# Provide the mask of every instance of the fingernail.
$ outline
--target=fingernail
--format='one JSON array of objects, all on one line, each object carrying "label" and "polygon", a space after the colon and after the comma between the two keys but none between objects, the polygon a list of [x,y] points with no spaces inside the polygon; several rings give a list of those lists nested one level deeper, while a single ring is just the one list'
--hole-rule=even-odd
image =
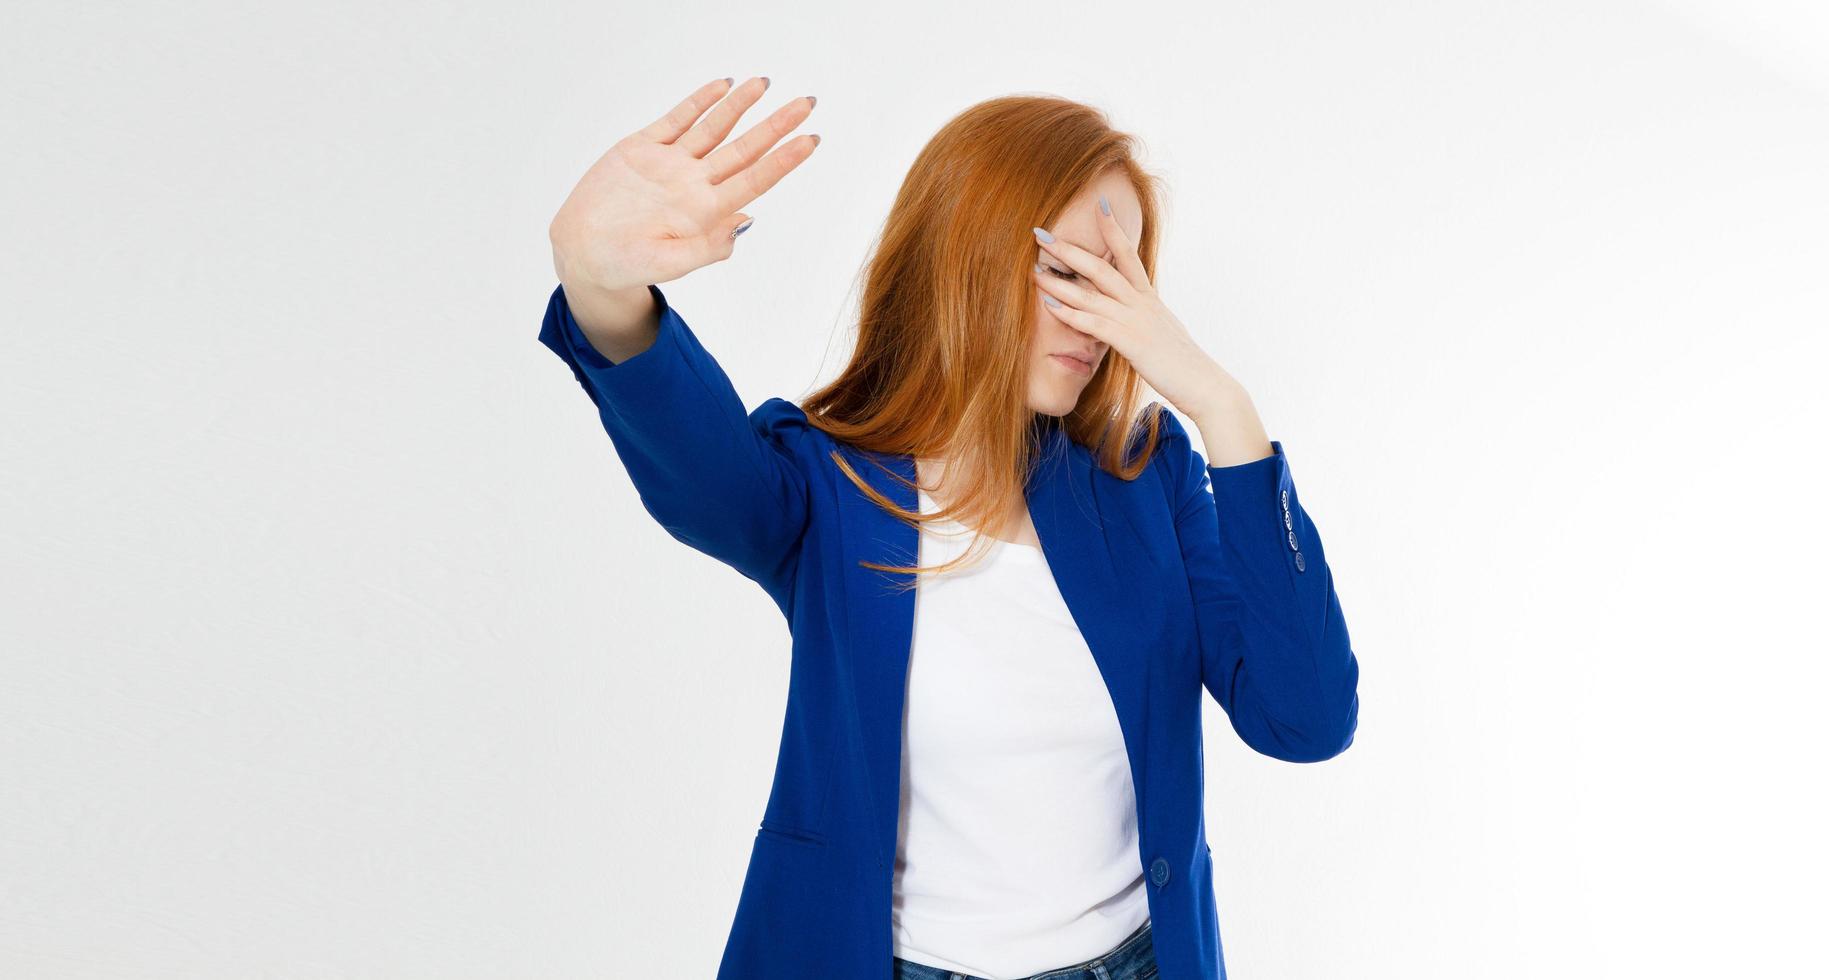
[{"label": "fingernail", "polygon": [[1053,307],[1060,307],[1062,304],[1051,295],[1044,293],[1043,295],[1043,299],[1045,303]]},{"label": "fingernail", "polygon": [[1101,211],[1108,216],[1112,213],[1110,209],[1109,204],[1105,195],[1101,193],[1098,200]]},{"label": "fingernail", "polygon": [[1044,229],[1038,227],[1032,229],[1040,242],[1045,243],[1054,243],[1054,237]]},{"label": "fingernail", "polygon": [[809,95],[805,97],[809,102],[809,108],[813,107],[817,102],[816,96]]},{"label": "fingernail", "polygon": [[1037,262],[1034,266],[1035,271],[1039,273],[1045,273],[1045,268],[1041,263]]},{"label": "fingernail", "polygon": [[730,238],[734,239],[749,229],[753,222],[753,217],[747,219],[734,229]]}]

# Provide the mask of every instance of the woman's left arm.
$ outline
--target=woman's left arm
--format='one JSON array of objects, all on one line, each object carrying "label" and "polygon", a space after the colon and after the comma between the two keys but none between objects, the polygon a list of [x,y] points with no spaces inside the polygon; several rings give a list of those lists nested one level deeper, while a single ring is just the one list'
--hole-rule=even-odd
[{"label": "woman's left arm", "polygon": [[1085,285],[1035,273],[1053,316],[1111,346],[1156,390],[1195,421],[1214,460],[1202,458],[1173,412],[1161,412],[1155,461],[1172,495],[1176,527],[1196,611],[1203,682],[1245,742],[1261,754],[1294,762],[1320,761],[1340,754],[1352,743],[1357,724],[1359,672],[1318,531],[1299,500],[1281,444],[1269,440],[1245,390],[1204,350],[1158,296],[1132,242],[1100,199],[1098,224],[1113,262],[1037,229],[1041,247],[1080,274]]},{"label": "woman's left arm", "polygon": [[[1359,669],[1320,534],[1301,502],[1281,442],[1270,441],[1267,457],[1226,465],[1211,465],[1193,448],[1179,419],[1163,410],[1157,453],[1176,498],[1176,529],[1195,609],[1203,685],[1224,710],[1237,734],[1258,753],[1290,762],[1322,762],[1350,747],[1357,729]],[[1219,440],[1204,435],[1218,426],[1256,425],[1229,417],[1221,423],[1196,420],[1210,448]]]}]

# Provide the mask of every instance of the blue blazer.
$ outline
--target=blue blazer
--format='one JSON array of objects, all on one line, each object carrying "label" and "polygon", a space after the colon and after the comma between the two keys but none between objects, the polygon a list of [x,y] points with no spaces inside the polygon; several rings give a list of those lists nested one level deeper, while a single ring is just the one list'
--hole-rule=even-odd
[{"label": "blue blazer", "polygon": [[[913,480],[913,457],[866,452],[827,436],[787,399],[769,398],[749,413],[727,376],[657,286],[649,287],[662,312],[653,346],[617,364],[594,350],[573,319],[561,285],[551,296],[538,339],[567,363],[592,402],[647,511],[670,535],[758,583],[779,608],[793,636],[787,703],[772,786],[758,826],[717,978],[721,980],[890,980],[892,968],[891,880],[897,840],[904,698],[916,593],[858,561],[911,565],[918,557],[918,531],[879,509],[841,474],[827,454],[837,449],[881,494],[914,509],[916,494],[878,471],[872,459]],[[1158,447],[1141,476],[1127,482],[1100,470],[1090,450],[1068,439],[1053,417],[1037,416],[1046,451],[1025,490],[1044,556],[1113,698],[1131,768],[1154,948],[1163,980],[1225,978],[1205,820],[1201,690],[1213,695],[1244,742],[1259,753],[1290,762],[1324,761],[1349,747],[1356,731],[1358,670],[1318,531],[1301,505],[1280,441],[1270,457],[1235,466],[1207,467],[1174,414],[1163,409]]]}]

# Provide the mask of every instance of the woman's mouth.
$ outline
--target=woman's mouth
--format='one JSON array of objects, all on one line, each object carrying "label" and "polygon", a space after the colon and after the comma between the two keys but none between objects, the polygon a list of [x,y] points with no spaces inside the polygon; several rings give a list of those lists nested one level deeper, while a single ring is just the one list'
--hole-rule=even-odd
[{"label": "woman's mouth", "polygon": [[1051,354],[1050,358],[1057,361],[1069,370],[1087,377],[1093,373],[1093,366],[1073,356],[1058,354]]}]

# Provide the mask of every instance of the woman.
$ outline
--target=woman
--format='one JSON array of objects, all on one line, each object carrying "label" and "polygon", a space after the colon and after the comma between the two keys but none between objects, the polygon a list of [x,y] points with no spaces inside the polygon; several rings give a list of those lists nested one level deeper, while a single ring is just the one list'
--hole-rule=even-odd
[{"label": "woman", "polygon": [[[752,412],[657,284],[730,256],[750,221],[740,210],[808,158],[819,137],[786,137],[813,109],[813,98],[795,99],[730,144],[719,146],[769,82],[715,80],[607,152],[581,179],[550,226],[558,279],[540,335],[588,392],[646,510],[675,538],[738,570],[775,600],[793,635],[788,701],[776,768],[718,974],[720,980],[1047,977],[1057,980],[1224,977],[1203,806],[1201,691],[1211,692],[1247,745],[1279,760],[1319,762],[1349,747],[1357,725],[1357,668],[1318,533],[1300,503],[1280,443],[1269,441],[1244,389],[1198,345],[1152,289],[1158,227],[1154,183],[1098,112],[1061,98],[1001,97],[967,109],[930,140],[905,180],[868,269],[855,354],[841,376],[799,404],[771,397]],[[1173,412],[1136,406],[1144,382],[1196,422],[1212,460],[1202,458]]]}]

